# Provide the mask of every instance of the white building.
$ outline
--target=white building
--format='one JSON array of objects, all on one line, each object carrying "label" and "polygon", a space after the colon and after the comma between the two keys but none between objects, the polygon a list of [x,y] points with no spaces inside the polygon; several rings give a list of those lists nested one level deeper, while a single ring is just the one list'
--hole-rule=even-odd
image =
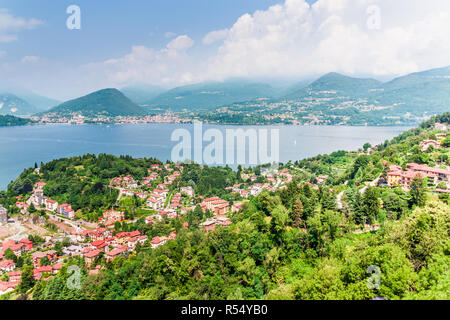
[{"label": "white building", "polygon": [[1,204],[0,206],[0,225],[6,225],[7,223],[7,211]]}]

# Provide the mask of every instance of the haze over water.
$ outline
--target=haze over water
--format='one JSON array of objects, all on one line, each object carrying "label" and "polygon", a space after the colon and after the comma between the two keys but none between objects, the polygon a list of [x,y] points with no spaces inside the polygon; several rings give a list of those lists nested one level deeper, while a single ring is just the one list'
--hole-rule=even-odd
[{"label": "haze over water", "polygon": [[[47,162],[55,159],[83,155],[89,153],[97,154],[102,153],[117,155],[130,155],[134,157],[152,157],[163,161],[170,160],[172,149],[179,141],[171,141],[172,131],[183,127],[193,133],[193,124],[122,124],[120,125],[46,125],[11,127],[0,127],[0,190],[6,189],[8,183],[17,178],[20,173],[26,168],[33,167],[35,162]],[[245,130],[249,128],[262,129],[280,129],[280,162],[284,162],[299,160],[321,154],[326,154],[340,150],[356,150],[368,142],[374,145],[381,143],[394,137],[409,129],[408,127],[357,127],[335,126],[241,126],[203,125],[203,132],[210,128],[218,129],[224,133],[227,128]],[[204,142],[204,147],[210,143]]]}]

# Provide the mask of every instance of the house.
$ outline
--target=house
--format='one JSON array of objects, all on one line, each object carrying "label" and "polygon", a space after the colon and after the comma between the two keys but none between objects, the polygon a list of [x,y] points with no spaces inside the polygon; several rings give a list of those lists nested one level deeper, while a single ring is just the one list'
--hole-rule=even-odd
[{"label": "house", "polygon": [[145,199],[149,196],[145,193],[141,192],[137,192],[135,193],[138,198],[143,199]]},{"label": "house", "polygon": [[116,222],[124,220],[124,213],[120,211],[110,210],[103,212],[103,216],[106,221],[105,220],[105,225],[111,225],[115,223]]},{"label": "house", "polygon": [[46,183],[40,182],[36,182],[35,184],[35,188],[38,190],[43,190],[43,189],[46,185]]},{"label": "house", "polygon": [[402,171],[393,171],[395,172],[390,172],[387,174],[388,184],[390,186],[395,186],[400,185],[400,184],[402,177]]},{"label": "house", "polygon": [[24,214],[28,213],[28,210],[30,206],[24,202],[16,202],[16,207],[19,208],[21,213]]},{"label": "house", "polygon": [[148,240],[148,236],[147,235],[143,235],[139,237],[138,241],[141,245],[146,244],[144,243]]},{"label": "house", "polygon": [[99,240],[105,240],[110,237],[112,236],[112,231],[106,228],[99,228],[95,230],[95,232],[91,235],[91,239],[94,241]]},{"label": "house", "polygon": [[439,149],[441,146],[439,142],[434,140],[425,140],[420,143],[421,152],[422,151],[427,151],[432,145],[434,149]]},{"label": "house", "polygon": [[21,281],[22,271],[13,271],[8,274],[9,280],[9,282],[14,283],[20,283]]},{"label": "house", "polygon": [[33,247],[33,242],[30,240],[26,238],[22,239],[19,242],[24,245],[24,250],[27,251],[31,251]]},{"label": "house", "polygon": [[436,176],[436,180],[435,183],[437,184],[440,182],[444,182],[449,183],[450,181],[450,170],[446,169],[439,168],[426,166],[427,165],[420,165],[416,163],[411,163],[407,165],[408,170],[421,173],[427,176]]},{"label": "house", "polygon": [[242,210],[243,206],[244,205],[240,202],[233,204],[232,207],[232,212],[234,213],[239,211]]},{"label": "house", "polygon": [[240,190],[240,196],[244,198],[248,198],[249,195],[249,191],[245,190]]},{"label": "house", "polygon": [[100,255],[101,251],[97,249],[93,249],[91,250],[90,250],[84,254],[85,259],[86,263],[86,264],[91,265],[98,256]]},{"label": "house", "polygon": [[167,238],[166,237],[162,237],[156,236],[151,240],[151,245],[152,249],[154,249],[165,244],[167,242]]},{"label": "house", "polygon": [[208,198],[203,201],[203,202],[206,206],[207,209],[211,209],[211,204],[216,201],[221,200],[219,197],[210,197],[212,198]]},{"label": "house", "polygon": [[91,230],[85,229],[87,230],[83,230],[79,235],[81,239],[86,240],[94,238],[96,235],[96,231],[92,230]]},{"label": "house", "polygon": [[128,247],[126,246],[122,246],[120,247],[115,249],[105,254],[105,255],[107,262],[113,261],[116,257],[121,256],[126,256],[128,253]]},{"label": "house", "polygon": [[56,264],[52,266],[53,274],[55,274],[59,273],[62,268],[63,265],[60,263],[58,264]]},{"label": "house", "polygon": [[138,230],[130,232],[129,233],[129,237],[131,238],[135,237],[139,237],[141,235],[140,231],[136,231]]},{"label": "house", "polygon": [[15,261],[9,260],[2,260],[4,261],[0,261],[0,273],[10,272],[14,270],[16,266],[14,262]]},{"label": "house", "polygon": [[165,197],[168,195],[169,191],[168,189],[154,189],[153,192],[154,194]]},{"label": "house", "polygon": [[230,211],[230,207],[228,203],[227,201],[227,203],[223,203],[218,205],[214,207],[214,214],[218,215],[226,213]]},{"label": "house", "polygon": [[10,248],[16,244],[16,242],[14,240],[10,239],[9,240],[5,240],[2,244],[2,247],[4,251],[9,248]]},{"label": "house", "polygon": [[201,225],[203,225],[205,229],[205,231],[211,231],[215,230],[215,224],[216,222],[212,220],[210,220],[205,222]]},{"label": "house", "polygon": [[70,204],[63,204],[59,206],[58,205],[57,212],[58,214],[63,215],[68,218],[71,219],[75,218],[75,214],[73,209],[72,209]]},{"label": "house", "polygon": [[39,280],[41,279],[43,274],[46,273],[53,273],[53,269],[52,266],[44,266],[37,268],[33,270],[33,276],[35,280]]},{"label": "house", "polygon": [[32,261],[35,267],[37,267],[41,266],[41,260],[45,257],[52,263],[56,261],[57,259],[57,252],[54,250],[47,250],[49,251],[41,252],[43,251],[38,251],[34,252],[31,256],[32,257]]},{"label": "house", "polygon": [[435,123],[435,128],[436,130],[440,130],[445,131],[450,130],[450,125],[448,125],[440,123]]},{"label": "house", "polygon": [[14,252],[14,254],[17,256],[21,256],[25,251],[25,245],[21,243],[17,243],[19,244],[15,244],[9,248]]},{"label": "house", "polygon": [[92,242],[91,245],[94,249],[101,250],[105,250],[105,248],[109,246],[108,245],[104,240],[99,240]]},{"label": "house", "polygon": [[10,292],[14,290],[17,286],[20,283],[14,282],[10,282],[0,281],[0,296]]},{"label": "house", "polygon": [[7,223],[7,219],[8,221],[7,215],[8,213],[6,209],[1,205],[0,206],[0,226],[8,224]]},{"label": "house", "polygon": [[49,199],[47,199],[44,201],[45,205],[45,209],[48,211],[55,212],[57,211],[58,203],[59,202]]},{"label": "house", "polygon": [[158,210],[163,207],[163,201],[162,201],[158,199],[151,198],[147,200],[147,207],[148,207],[154,210]]},{"label": "house", "polygon": [[115,241],[114,241],[116,244],[123,245],[128,241],[130,232],[120,232],[115,235]]},{"label": "house", "polygon": [[180,189],[181,193],[187,195],[185,196],[191,197],[191,198],[195,196],[195,192],[193,188],[190,186],[186,187],[183,187]]}]

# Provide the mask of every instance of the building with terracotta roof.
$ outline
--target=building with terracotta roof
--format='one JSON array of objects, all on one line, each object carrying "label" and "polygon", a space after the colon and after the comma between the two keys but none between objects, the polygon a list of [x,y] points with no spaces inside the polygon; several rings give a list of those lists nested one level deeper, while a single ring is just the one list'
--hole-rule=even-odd
[{"label": "building with terracotta roof", "polygon": [[16,264],[11,260],[4,260],[0,261],[0,273],[10,272],[14,270],[16,266]]},{"label": "building with terracotta roof", "polygon": [[126,256],[128,253],[128,247],[124,246],[117,248],[105,254],[106,259],[108,262],[113,261],[116,257],[121,256]]}]

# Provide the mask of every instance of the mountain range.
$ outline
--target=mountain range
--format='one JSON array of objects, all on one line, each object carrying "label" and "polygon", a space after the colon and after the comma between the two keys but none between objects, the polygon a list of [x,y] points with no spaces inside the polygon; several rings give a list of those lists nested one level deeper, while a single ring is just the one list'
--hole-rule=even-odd
[{"label": "mountain range", "polygon": [[10,90],[0,93],[0,115],[11,115],[24,116],[31,115],[35,113],[47,110],[56,105],[60,103],[59,101],[42,96],[38,95],[33,92],[21,89],[14,90]]},{"label": "mountain range", "polygon": [[144,109],[133,102],[121,92],[118,90],[113,88],[109,88],[94,92],[85,96],[65,102],[45,112],[44,114],[54,114],[62,116],[75,115],[79,115],[87,117],[92,117],[105,116],[109,117],[122,116],[142,116],[147,113]]},{"label": "mountain range", "polygon": [[169,109],[173,111],[204,109],[213,109],[228,104],[261,98],[270,98],[276,96],[276,90],[269,84],[244,81],[231,81],[227,82],[219,82],[203,83],[179,87],[170,90],[144,103],[148,106]]},{"label": "mountain range", "polygon": [[[373,112],[376,117],[410,114],[421,116],[449,111],[450,99],[450,68],[446,67],[411,74],[396,78],[388,82],[381,82],[376,79],[351,77],[337,73],[329,73],[313,81],[304,81],[294,84],[276,87],[265,83],[237,80],[222,82],[210,82],[178,87],[166,91],[160,87],[152,86],[143,86],[125,87],[120,91],[116,89],[104,89],[61,104],[45,112],[63,115],[72,114],[80,114],[91,117],[100,115],[111,116],[138,116],[148,114],[151,110],[182,112],[182,111],[197,112],[216,110],[224,106],[236,105],[263,104],[267,101],[274,103],[285,103],[299,106],[303,103],[320,106],[320,112],[325,114],[337,109],[356,108],[368,113]],[[28,114],[40,111],[37,107],[14,95],[9,94],[0,96],[0,114]],[[48,101],[39,105],[34,98],[34,104],[41,107],[53,103]]]}]

